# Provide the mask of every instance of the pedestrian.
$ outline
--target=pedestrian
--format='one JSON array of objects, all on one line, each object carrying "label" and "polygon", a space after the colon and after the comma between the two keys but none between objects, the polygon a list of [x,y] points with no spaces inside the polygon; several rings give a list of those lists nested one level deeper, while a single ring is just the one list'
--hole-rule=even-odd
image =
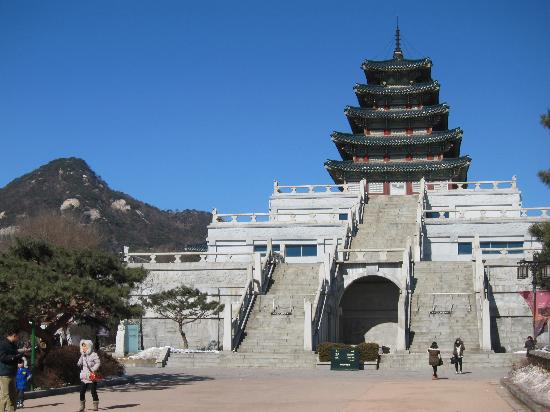
[{"label": "pedestrian", "polygon": [[80,340],[80,351],[81,355],[78,361],[77,366],[81,367],[80,380],[81,378],[80,397],[80,412],[85,411],[85,394],[89,386],[93,402],[93,411],[98,411],[99,403],[99,399],[97,393],[97,375],[100,365],[100,360],[98,354],[93,349],[93,344],[91,340]]},{"label": "pedestrian", "polygon": [[535,350],[536,346],[536,342],[533,338],[532,336],[528,336],[524,346],[526,348],[527,356],[531,350]]},{"label": "pedestrian", "polygon": [[16,375],[16,379],[17,401],[16,408],[19,409],[24,407],[24,394],[27,388],[29,382],[32,376],[31,371],[25,367],[25,361],[21,358],[18,363],[18,367]]},{"label": "pedestrian", "polygon": [[437,371],[437,367],[443,364],[443,363],[439,349],[437,344],[434,340],[428,350],[429,358],[429,364],[432,366],[433,370],[433,374],[432,379],[434,380],[438,379]]},{"label": "pedestrian", "polygon": [[15,411],[16,392],[15,377],[16,375],[18,362],[23,358],[23,354],[18,352],[17,347],[17,343],[19,338],[17,330],[10,329],[6,334],[4,339],[0,341],[0,412],[11,412]]},{"label": "pedestrian", "polygon": [[[462,374],[463,355],[465,350],[465,347],[463,342],[461,338],[457,338],[454,343],[453,348],[453,354],[455,369],[456,374]],[[460,368],[460,373],[459,371]]]}]

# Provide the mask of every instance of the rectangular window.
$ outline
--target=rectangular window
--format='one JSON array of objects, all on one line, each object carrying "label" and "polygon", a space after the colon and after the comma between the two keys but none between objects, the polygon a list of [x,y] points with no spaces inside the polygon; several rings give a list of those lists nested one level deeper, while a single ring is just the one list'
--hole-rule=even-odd
[{"label": "rectangular window", "polygon": [[461,255],[471,255],[472,253],[472,243],[470,242],[459,242],[458,245],[458,254]]},{"label": "rectangular window", "polygon": [[[265,256],[267,252],[267,245],[254,245],[254,251],[255,253],[259,252],[261,256]],[[280,245],[276,244],[273,244],[272,247],[272,251],[275,252],[275,253],[280,252]]]},{"label": "rectangular window", "polygon": [[347,221],[348,219],[348,214],[346,213],[340,213],[339,216],[339,220],[342,221]]},{"label": "rectangular window", "polygon": [[[486,241],[484,242],[480,242],[480,247],[483,249],[494,249],[515,248],[523,248],[523,241]],[[498,254],[501,252],[497,250],[495,251],[483,251],[484,254]],[[521,250],[508,251],[509,254],[521,254],[524,252]]]},{"label": "rectangular window", "polygon": [[286,245],[286,257],[306,257],[317,256],[317,245]]}]

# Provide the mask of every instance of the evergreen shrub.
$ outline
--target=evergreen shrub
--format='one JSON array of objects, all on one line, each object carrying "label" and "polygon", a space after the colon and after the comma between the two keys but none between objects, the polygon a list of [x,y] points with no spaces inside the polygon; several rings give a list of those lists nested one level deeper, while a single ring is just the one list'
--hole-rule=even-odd
[{"label": "evergreen shrub", "polygon": [[[80,367],[76,366],[80,355],[80,351],[78,346],[64,346],[53,349],[38,359],[38,365],[34,372],[33,381],[36,386],[42,388],[51,388],[60,387],[68,385],[75,385],[80,383]],[[105,352],[99,351],[98,354],[100,358],[101,364],[99,372],[105,377],[110,376],[121,376],[124,372],[124,366],[117,360]]]}]

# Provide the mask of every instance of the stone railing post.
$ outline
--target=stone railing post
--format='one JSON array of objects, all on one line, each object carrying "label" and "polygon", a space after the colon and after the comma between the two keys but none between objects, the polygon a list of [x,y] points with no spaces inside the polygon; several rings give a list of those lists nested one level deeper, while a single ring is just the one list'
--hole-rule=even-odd
[{"label": "stone railing post", "polygon": [[223,324],[224,328],[223,333],[223,350],[228,352],[232,351],[232,335],[233,337],[232,328],[232,303],[227,303],[224,308],[223,315]]},{"label": "stone railing post", "polygon": [[251,277],[253,280],[254,288],[257,292],[261,292],[263,287],[262,270],[261,257],[260,253],[254,253],[253,263],[249,268],[249,278]]},{"label": "stone railing post", "polygon": [[310,301],[304,300],[304,351],[311,351],[313,347],[312,342],[312,305]]},{"label": "stone railing post", "polygon": [[396,351],[406,350],[406,337],[407,333],[406,320],[407,307],[406,309],[407,295],[407,289],[400,289],[398,304],[398,323],[396,345]]},{"label": "stone railing post", "polygon": [[218,221],[218,217],[217,214],[218,216],[217,208],[213,208],[211,212],[212,216],[212,222],[210,223],[216,223]]},{"label": "stone railing post", "polygon": [[127,263],[129,262],[129,247],[127,246],[123,246],[123,261]]}]

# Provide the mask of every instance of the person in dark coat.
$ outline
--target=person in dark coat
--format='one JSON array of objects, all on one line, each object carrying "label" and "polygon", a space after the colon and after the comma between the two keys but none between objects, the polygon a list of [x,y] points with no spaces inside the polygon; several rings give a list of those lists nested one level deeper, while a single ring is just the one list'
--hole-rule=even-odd
[{"label": "person in dark coat", "polygon": [[17,344],[19,338],[17,330],[9,330],[4,339],[0,341],[0,412],[4,412],[6,410],[9,412],[15,411],[16,393],[15,377],[16,375],[18,362],[22,359],[24,355],[18,352],[16,342]]},{"label": "person in dark coat", "polygon": [[442,364],[442,360],[440,351],[439,351],[437,343],[434,340],[428,350],[429,358],[429,364],[432,366],[433,370],[433,374],[432,379],[436,380],[437,379],[438,379],[437,371],[437,367],[441,365]]},{"label": "person in dark coat", "polygon": [[[465,349],[464,342],[460,339],[462,338],[457,338],[454,343],[453,348],[453,354],[456,374],[462,374],[462,366],[463,356]],[[459,365],[460,367],[460,373],[459,370]]]},{"label": "person in dark coat", "polygon": [[536,347],[536,342],[533,338],[532,336],[528,336],[527,341],[526,339],[524,347],[526,348],[526,349],[528,355],[530,351],[535,349]]}]

